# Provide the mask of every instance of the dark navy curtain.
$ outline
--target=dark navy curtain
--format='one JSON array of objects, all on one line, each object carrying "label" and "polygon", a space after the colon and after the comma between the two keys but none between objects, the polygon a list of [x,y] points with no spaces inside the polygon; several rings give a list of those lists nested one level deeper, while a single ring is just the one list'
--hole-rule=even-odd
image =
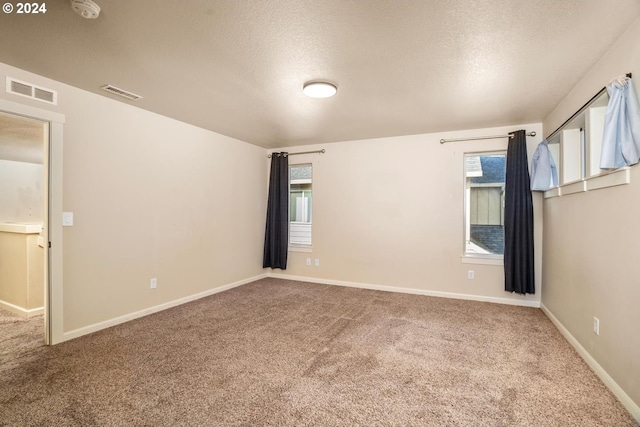
[{"label": "dark navy curtain", "polygon": [[504,219],[505,244],[504,255],[505,290],[522,294],[535,294],[534,271],[533,206],[530,188],[525,130],[520,130],[511,134],[507,153],[506,168]]},{"label": "dark navy curtain", "polygon": [[265,238],[263,261],[263,268],[278,268],[285,270],[287,265],[288,245],[288,213],[289,208],[288,204],[289,200],[288,181],[288,153],[285,152],[281,153],[272,153],[266,223]]}]

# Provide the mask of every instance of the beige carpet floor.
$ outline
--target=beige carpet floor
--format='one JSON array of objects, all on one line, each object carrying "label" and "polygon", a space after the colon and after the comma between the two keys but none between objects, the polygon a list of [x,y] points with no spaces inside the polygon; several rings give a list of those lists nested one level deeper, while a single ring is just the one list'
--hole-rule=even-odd
[{"label": "beige carpet floor", "polygon": [[271,279],[265,279],[52,347],[42,346],[42,321],[0,320],[0,425],[271,426],[637,426],[633,419],[538,309],[356,289]]}]

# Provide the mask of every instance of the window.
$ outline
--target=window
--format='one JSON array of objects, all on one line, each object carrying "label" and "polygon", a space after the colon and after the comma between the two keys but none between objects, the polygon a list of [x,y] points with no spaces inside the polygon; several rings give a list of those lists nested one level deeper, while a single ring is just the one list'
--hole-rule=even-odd
[{"label": "window", "polygon": [[561,186],[590,178],[607,172],[599,168],[602,145],[605,117],[609,97],[606,91],[590,102],[584,107],[549,140],[549,146],[554,158],[559,169],[559,185]]},{"label": "window", "polygon": [[311,246],[312,205],[312,164],[304,164],[302,165],[291,165],[289,171],[289,242],[290,246]]},{"label": "window", "polygon": [[506,152],[497,152],[493,153],[474,153],[466,154],[464,158],[465,186],[465,255],[495,258],[501,258],[504,251],[504,197],[506,166]]}]

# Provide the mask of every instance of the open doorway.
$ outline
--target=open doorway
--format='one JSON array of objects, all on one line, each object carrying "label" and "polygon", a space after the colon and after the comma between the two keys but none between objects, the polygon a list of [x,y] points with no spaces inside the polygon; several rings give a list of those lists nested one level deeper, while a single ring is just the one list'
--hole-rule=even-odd
[{"label": "open doorway", "polygon": [[45,315],[48,299],[47,261],[48,255],[48,159],[50,131],[48,122],[0,111],[0,326],[6,338],[25,336],[24,331],[39,329],[40,342],[48,342],[48,322]]}]

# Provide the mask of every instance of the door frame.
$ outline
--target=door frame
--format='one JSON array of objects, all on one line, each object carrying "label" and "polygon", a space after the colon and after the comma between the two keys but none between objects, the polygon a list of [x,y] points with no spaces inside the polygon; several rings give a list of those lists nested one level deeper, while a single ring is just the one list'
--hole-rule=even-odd
[{"label": "door frame", "polygon": [[33,119],[48,123],[49,133],[48,144],[44,144],[44,159],[43,163],[44,189],[43,199],[44,203],[43,215],[45,278],[44,320],[45,328],[44,335],[46,344],[51,345],[64,341],[63,336],[63,246],[62,217],[63,201],[62,197],[63,177],[63,129],[66,117],[62,114],[6,100],[0,98],[0,111],[9,114]]}]

